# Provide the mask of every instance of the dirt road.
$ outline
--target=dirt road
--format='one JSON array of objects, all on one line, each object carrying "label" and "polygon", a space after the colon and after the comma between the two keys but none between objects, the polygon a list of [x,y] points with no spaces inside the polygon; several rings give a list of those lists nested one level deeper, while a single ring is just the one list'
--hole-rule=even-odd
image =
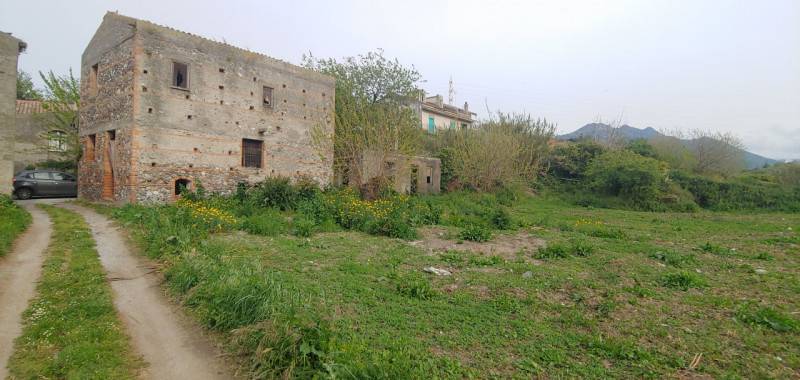
[{"label": "dirt road", "polygon": [[52,231],[50,219],[45,212],[35,207],[35,203],[24,203],[23,207],[32,214],[32,224],[17,240],[11,252],[5,257],[0,259],[0,379],[5,379],[7,375],[7,362],[13,351],[13,340],[22,333],[22,314],[35,294],[37,282],[41,274],[45,251],[48,245]]},{"label": "dirt road", "polygon": [[65,203],[62,207],[75,211],[82,215],[91,228],[101,261],[111,282],[114,298],[114,303],[130,336],[135,350],[143,356],[148,365],[142,377],[148,379],[228,379],[234,377],[216,348],[204,337],[200,328],[192,326],[175,306],[170,304],[159,287],[159,279],[144,261],[130,251],[126,245],[124,238],[109,219],[87,208]]}]

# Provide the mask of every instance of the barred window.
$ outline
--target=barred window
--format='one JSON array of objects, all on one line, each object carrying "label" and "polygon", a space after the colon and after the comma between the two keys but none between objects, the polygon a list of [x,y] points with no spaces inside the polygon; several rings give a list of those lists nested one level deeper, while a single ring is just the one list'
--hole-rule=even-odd
[{"label": "barred window", "polygon": [[242,142],[242,165],[245,167],[249,167],[262,168],[263,142],[259,140],[243,139]]},{"label": "barred window", "polygon": [[66,152],[67,150],[66,137],[66,133],[62,131],[50,131],[48,137],[48,147],[50,152]]}]

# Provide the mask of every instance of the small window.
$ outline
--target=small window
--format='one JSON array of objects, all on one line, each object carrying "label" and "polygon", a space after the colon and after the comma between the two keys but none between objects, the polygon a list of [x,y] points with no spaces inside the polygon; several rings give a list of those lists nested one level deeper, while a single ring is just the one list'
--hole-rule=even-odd
[{"label": "small window", "polygon": [[66,139],[66,133],[62,131],[51,131],[48,135],[48,147],[50,152],[66,152],[67,148]]},{"label": "small window", "polygon": [[427,184],[431,184],[432,182],[433,172],[433,168],[429,167],[428,170],[428,172],[426,178],[426,182]]},{"label": "small window", "polygon": [[178,179],[175,181],[174,190],[174,195],[178,196],[187,191],[190,189],[191,182],[187,179]]},{"label": "small window", "polygon": [[450,129],[455,129],[456,127],[456,121],[452,121],[451,119],[450,124]]},{"label": "small window", "polygon": [[98,79],[99,63],[97,64],[92,65],[91,70],[89,77],[89,91],[92,96],[97,95],[98,91]]},{"label": "small window", "polygon": [[173,62],[173,67],[172,86],[183,89],[188,89],[188,67],[186,64],[178,62]]},{"label": "small window", "polygon": [[461,125],[461,129],[464,130],[466,130],[468,128],[468,124],[466,123],[462,123]]},{"label": "small window", "polygon": [[116,131],[114,130],[110,130],[106,133],[108,134],[108,139],[111,141],[115,141],[116,137]]},{"label": "small window", "polygon": [[87,136],[85,150],[85,159],[88,161],[94,161],[95,159],[96,134],[92,134]]},{"label": "small window", "polygon": [[242,142],[242,166],[247,167],[262,168],[263,142],[259,140],[243,139]]},{"label": "small window", "polygon": [[270,108],[270,110],[273,106],[273,89],[270,87],[264,86],[263,89],[263,106],[266,108]]}]

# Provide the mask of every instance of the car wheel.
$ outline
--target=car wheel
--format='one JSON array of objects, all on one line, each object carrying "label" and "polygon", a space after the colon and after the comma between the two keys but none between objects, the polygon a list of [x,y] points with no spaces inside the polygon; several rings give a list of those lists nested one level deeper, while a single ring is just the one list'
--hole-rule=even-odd
[{"label": "car wheel", "polygon": [[28,188],[21,188],[16,191],[17,198],[21,200],[26,200],[31,198],[33,194],[33,192]]}]

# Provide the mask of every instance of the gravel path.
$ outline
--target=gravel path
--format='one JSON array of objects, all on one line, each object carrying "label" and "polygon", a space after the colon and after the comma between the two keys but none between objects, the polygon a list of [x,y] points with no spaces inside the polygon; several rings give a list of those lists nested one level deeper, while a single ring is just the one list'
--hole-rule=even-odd
[{"label": "gravel path", "polygon": [[82,215],[91,228],[97,247],[101,262],[111,283],[115,306],[131,338],[135,350],[140,353],[148,364],[141,377],[147,379],[228,379],[234,376],[217,350],[204,335],[201,328],[195,326],[173,305],[166,299],[159,285],[160,279],[146,262],[129,250],[124,238],[113,223],[105,217],[87,208],[71,204],[60,205]]},{"label": "gravel path", "polygon": [[14,348],[13,341],[22,333],[22,314],[35,294],[36,286],[41,274],[45,251],[48,245],[52,232],[52,228],[50,220],[46,213],[36,207],[34,202],[20,203],[32,215],[32,223],[29,227],[17,240],[14,246],[7,256],[0,259],[0,379],[5,379],[8,375],[6,366]]}]

